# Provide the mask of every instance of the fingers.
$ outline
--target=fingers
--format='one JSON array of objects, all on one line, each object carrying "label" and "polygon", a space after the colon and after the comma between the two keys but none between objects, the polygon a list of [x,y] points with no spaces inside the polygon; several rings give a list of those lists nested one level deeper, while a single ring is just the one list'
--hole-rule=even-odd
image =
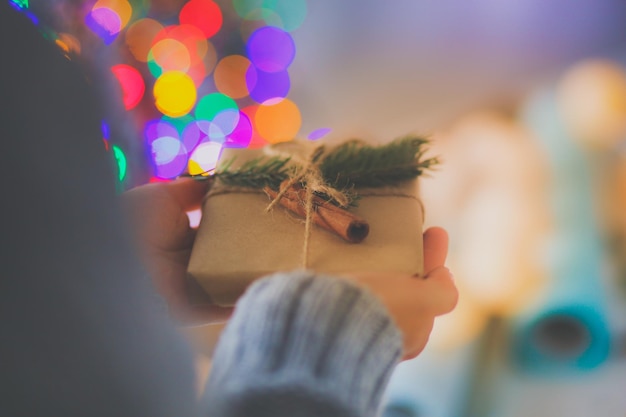
[{"label": "fingers", "polygon": [[191,178],[180,178],[168,183],[162,183],[168,192],[184,211],[190,211],[199,208],[203,198],[210,187],[211,180],[198,180]]},{"label": "fingers", "polygon": [[434,326],[434,317],[421,321],[421,325],[419,328],[414,337],[414,340],[406,346],[406,350],[402,359],[404,361],[413,359],[419,355],[423,350],[426,346],[429,338]]},{"label": "fingers", "polygon": [[423,247],[424,255],[424,270],[426,274],[438,267],[445,265],[448,249],[448,235],[445,229],[438,227],[431,227],[425,231],[423,238],[424,243]]},{"label": "fingers", "polygon": [[448,313],[452,311],[458,302],[458,291],[454,283],[454,279],[449,269],[444,266],[446,260],[448,249],[448,235],[445,229],[438,227],[433,227],[426,230],[424,234],[424,269],[426,273],[426,279],[422,280],[421,284],[427,288],[426,294],[429,294],[428,301],[435,315],[440,315]]},{"label": "fingers", "polygon": [[426,279],[417,281],[421,286],[424,293],[429,295],[423,300],[427,303],[431,311],[436,315],[442,315],[451,312],[455,307],[458,301],[458,291],[454,283],[453,277],[450,271],[444,265],[436,268],[427,275]]},{"label": "fingers", "polygon": [[198,305],[194,306],[190,306],[182,312],[174,315],[185,327],[193,327],[211,324],[218,324],[227,322],[230,318],[234,310],[234,307],[224,307],[209,305]]}]

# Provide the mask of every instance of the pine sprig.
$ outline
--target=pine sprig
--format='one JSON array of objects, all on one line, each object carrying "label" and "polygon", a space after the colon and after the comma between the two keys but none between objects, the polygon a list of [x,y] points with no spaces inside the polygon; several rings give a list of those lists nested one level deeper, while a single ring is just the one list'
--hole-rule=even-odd
[{"label": "pine sprig", "polygon": [[[423,172],[439,162],[436,158],[423,159],[429,140],[412,136],[408,136],[382,146],[371,146],[358,141],[347,142],[335,148],[325,155],[320,147],[312,162],[316,162],[321,158],[319,167],[322,178],[329,185],[344,194],[352,206],[358,199],[358,193],[355,189],[361,187],[380,187],[392,185],[420,176]],[[231,169],[234,158],[222,163],[210,177],[219,178],[222,183],[228,186],[259,188],[267,186],[276,190],[284,180],[292,176],[300,167],[288,167],[290,158],[272,157],[261,157],[246,162],[238,169]],[[321,195],[322,197],[332,200],[329,196]]]},{"label": "pine sprig", "polygon": [[326,156],[320,166],[321,173],[329,184],[338,189],[357,187],[381,187],[395,184],[401,181],[412,179],[420,175],[426,170],[438,163],[436,158],[423,159],[428,139],[409,136],[378,147],[369,146],[357,141],[350,141],[339,146]]},{"label": "pine sprig", "polygon": [[232,170],[230,168],[235,159],[228,160],[219,167],[214,174],[214,177],[219,178],[222,183],[229,186],[259,188],[267,186],[277,190],[281,182],[288,178],[291,170],[286,166],[291,158],[282,158],[278,157],[266,158],[261,157],[246,162],[239,168]]}]

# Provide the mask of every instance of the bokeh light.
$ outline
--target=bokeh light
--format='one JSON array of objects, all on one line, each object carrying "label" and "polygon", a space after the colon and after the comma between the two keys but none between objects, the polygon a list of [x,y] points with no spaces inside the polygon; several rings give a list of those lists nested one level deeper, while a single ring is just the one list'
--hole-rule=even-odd
[{"label": "bokeh light", "polygon": [[195,175],[206,174],[215,169],[222,151],[222,145],[217,143],[208,142],[200,145],[194,151],[189,159],[188,170],[191,175]]},{"label": "bokeh light", "polygon": [[255,67],[266,72],[277,72],[286,70],[294,60],[295,56],[295,44],[290,34],[282,29],[269,26],[257,29],[250,37],[247,43],[247,50],[249,58]]},{"label": "bokeh light", "polygon": [[160,76],[155,83],[154,88],[155,106],[164,114],[171,117],[179,117],[188,114],[192,109],[196,101],[196,88],[192,79],[187,74],[177,71],[171,71]]},{"label": "bokeh light", "polygon": [[235,128],[232,133],[227,136],[223,147],[234,148],[245,148],[250,145],[253,134],[253,128],[252,123],[249,118],[247,114],[240,110],[239,115],[238,122]]},{"label": "bokeh light", "polygon": [[305,0],[233,0],[233,5],[236,11],[241,18],[251,20],[265,20],[267,24],[278,26],[287,31],[292,31],[298,28],[303,22],[306,15],[307,9]]},{"label": "bokeh light", "polygon": [[131,110],[139,104],[144,95],[145,89],[145,83],[140,73],[133,67],[123,64],[112,66],[111,70],[117,79],[122,89],[124,106],[126,110]]},{"label": "bokeh light", "polygon": [[157,21],[149,18],[143,18],[132,24],[127,30],[125,36],[126,45],[129,51],[137,61],[143,62],[147,62],[148,58],[148,54],[153,45],[153,41],[156,37],[163,29],[163,25]]},{"label": "bokeh light", "polygon": [[199,143],[206,141],[209,137],[209,133],[211,129],[211,122],[204,120],[199,120],[197,121],[193,121],[186,126],[182,134],[182,141],[185,146],[190,152],[194,150]]},{"label": "bokeh light", "polygon": [[216,34],[221,27],[223,18],[220,7],[211,0],[190,0],[182,7],[179,18],[181,24],[187,24],[195,26],[201,30],[206,38],[209,38]]},{"label": "bokeh light", "polygon": [[155,140],[163,136],[179,137],[179,133],[175,125],[171,121],[165,120],[154,120],[147,123],[144,130],[144,134],[147,144],[149,145]]},{"label": "bokeh light", "polygon": [[174,39],[166,38],[155,43],[150,50],[148,56],[148,66],[153,76],[157,79],[163,72],[174,71],[187,72],[191,65],[191,57],[187,48],[184,44]]},{"label": "bokeh light", "polygon": [[251,122],[252,126],[252,133],[248,147],[252,149],[260,148],[269,144],[269,142],[261,136],[257,130],[256,115],[260,106],[258,105],[251,105],[253,106],[248,106],[242,109],[242,113],[246,115]]},{"label": "bokeh light", "polygon": [[119,33],[121,29],[121,20],[118,14],[111,10],[106,8],[99,8],[101,9],[96,9],[87,14],[85,21],[86,25],[97,35],[102,39],[105,44],[111,44]]},{"label": "bokeh light", "polygon": [[626,70],[613,62],[601,60],[591,60],[582,62],[570,69],[563,77],[558,89],[559,108],[569,132],[576,139],[587,146],[598,149],[611,148],[626,137]]},{"label": "bokeh light", "polygon": [[250,61],[246,57],[239,55],[231,55],[222,59],[217,65],[215,69],[214,76],[215,86],[219,92],[234,99],[242,98],[249,95],[249,91],[246,79],[246,75],[251,65]]},{"label": "bokeh light", "polygon": [[71,53],[73,54],[80,55],[82,49],[80,41],[74,36],[70,34],[66,33],[59,33],[58,37],[55,42],[65,53],[66,55]]},{"label": "bokeh light", "polygon": [[112,146],[114,157],[117,163],[118,173],[118,179],[121,183],[125,180],[127,171],[127,160],[126,156],[120,147],[116,145]]},{"label": "bokeh light", "polygon": [[235,112],[239,110],[236,102],[232,98],[220,93],[211,93],[201,98],[197,103],[195,115],[197,119],[213,121],[219,113],[229,110]]},{"label": "bokeh light", "polygon": [[16,6],[21,9],[27,9],[29,6],[29,1],[27,0],[11,0],[10,3]]},{"label": "bokeh light", "polygon": [[195,120],[190,114],[179,117],[175,117],[164,116],[161,118],[161,122],[165,122],[169,126],[173,126],[180,136],[187,126]]},{"label": "bokeh light", "polygon": [[[287,31],[292,31],[301,26],[305,19],[307,11],[306,0],[275,0],[270,2],[274,4],[273,10],[280,18],[282,24],[281,28]],[[269,1],[267,0],[264,2],[269,3]]]},{"label": "bokeh light", "polygon": [[184,146],[178,137],[170,136],[161,136],[151,142],[150,147],[152,160],[154,164],[156,177],[167,179],[176,177],[182,173],[186,167],[188,155]]},{"label": "bokeh light", "polygon": [[250,66],[246,74],[246,82],[250,97],[259,103],[264,103],[269,100],[285,98],[288,95],[291,85],[289,74],[287,70],[276,72],[267,72],[261,71],[252,66]]},{"label": "bokeh light", "polygon": [[309,134],[307,138],[310,140],[318,140],[324,137],[329,134],[332,130],[331,128],[320,128],[313,131]]},{"label": "bokeh light", "polygon": [[121,30],[126,27],[132,15],[132,7],[127,0],[98,0],[93,6],[91,10],[87,15],[85,21],[92,31],[101,37],[106,44],[111,44]]},{"label": "bokeh light", "polygon": [[270,143],[276,143],[289,141],[295,138],[301,126],[301,115],[297,106],[291,100],[285,99],[275,104],[259,106],[254,118],[258,133],[266,140]]}]

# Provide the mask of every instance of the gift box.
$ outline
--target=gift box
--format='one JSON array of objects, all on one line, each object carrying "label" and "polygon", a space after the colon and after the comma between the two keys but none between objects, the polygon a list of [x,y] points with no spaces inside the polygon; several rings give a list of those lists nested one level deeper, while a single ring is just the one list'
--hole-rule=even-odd
[{"label": "gift box", "polygon": [[[422,234],[423,208],[418,197],[417,175],[434,160],[420,161],[416,158],[416,166],[411,179],[394,180],[384,186],[348,188],[348,193],[358,195],[357,203],[345,210],[360,221],[364,219],[369,227],[367,236],[358,243],[354,243],[311,222],[307,227],[305,187],[295,192],[293,201],[305,208],[299,213],[289,210],[282,204],[272,204],[273,200],[288,201],[279,196],[280,189],[272,191],[267,188],[234,186],[223,183],[218,172],[215,183],[203,202],[202,215],[188,268],[189,278],[203,290],[203,297],[193,297],[221,306],[232,306],[251,282],[270,273],[306,268],[320,273],[337,274],[366,271],[370,272],[385,271],[418,274],[423,272]],[[228,169],[236,173],[246,162],[288,156],[285,171],[294,183],[306,182],[306,175],[289,169],[290,164],[296,166],[307,165],[301,158],[294,158],[295,153],[312,153],[310,146],[292,143],[260,149],[227,150],[222,159],[228,161]],[[332,211],[337,207],[323,201],[320,205],[328,205]],[[331,198],[321,196],[317,193],[312,198]],[[311,212],[317,211],[319,206],[313,206]]]}]

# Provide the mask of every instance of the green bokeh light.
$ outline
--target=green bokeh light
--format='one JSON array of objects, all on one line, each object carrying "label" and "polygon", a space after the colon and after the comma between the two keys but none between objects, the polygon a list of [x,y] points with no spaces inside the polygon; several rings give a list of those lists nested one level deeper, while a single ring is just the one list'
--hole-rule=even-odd
[{"label": "green bokeh light", "polygon": [[197,102],[195,115],[197,120],[207,120],[212,121],[217,114],[225,110],[232,110],[237,111],[238,107],[236,103],[232,98],[220,93],[212,93],[205,96]]},{"label": "green bokeh light", "polygon": [[22,9],[26,9],[29,8],[29,0],[11,0],[13,3]]},{"label": "green bokeh light", "polygon": [[147,65],[149,71],[155,79],[159,78],[163,73],[163,71],[161,67],[156,61],[152,53],[152,51],[150,51],[148,57]]},{"label": "green bokeh light", "polygon": [[127,159],[123,151],[117,146],[113,144],[112,148],[114,156],[117,162],[118,168],[118,178],[120,182],[124,181],[127,171]]},{"label": "green bokeh light", "polygon": [[287,31],[292,31],[298,28],[303,22],[307,13],[306,0],[233,0],[233,5],[238,15],[244,19],[253,20],[263,19],[269,24],[278,26]]}]

